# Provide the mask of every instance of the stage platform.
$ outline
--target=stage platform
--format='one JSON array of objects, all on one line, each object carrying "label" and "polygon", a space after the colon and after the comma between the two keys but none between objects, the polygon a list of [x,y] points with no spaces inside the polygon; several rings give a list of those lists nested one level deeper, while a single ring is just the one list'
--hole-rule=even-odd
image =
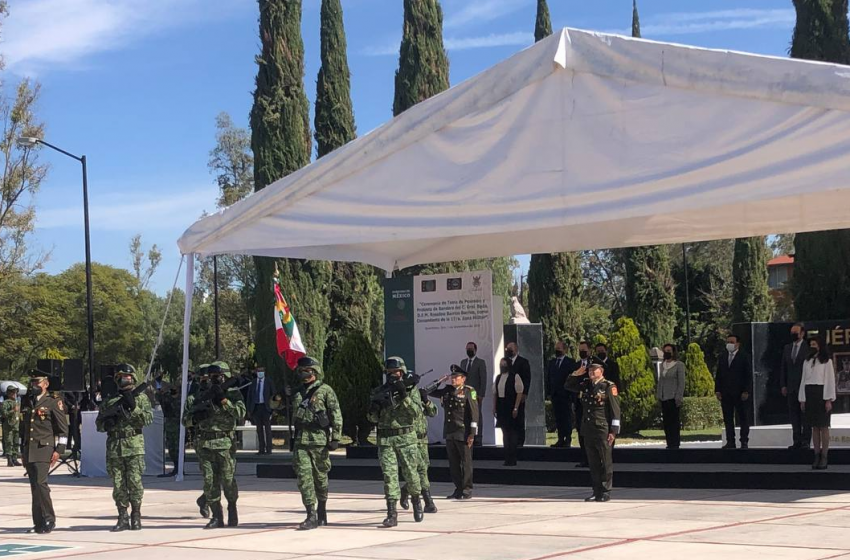
[{"label": "stage platform", "polygon": [[[793,443],[790,423],[781,425],[757,426],[750,428],[749,443],[749,448],[786,448]],[[834,414],[831,419],[830,438],[830,449],[843,448],[850,449],[850,414]],[[740,430],[736,428],[736,438],[740,439]],[[726,443],[725,431],[722,436],[723,445]]]},{"label": "stage platform", "polygon": [[[731,450],[696,448],[675,450],[653,449],[632,446],[614,449],[615,468],[614,485],[623,488],[685,488],[833,490],[850,490],[850,449],[840,449],[830,452],[830,468],[824,472],[811,470],[812,451],[791,451],[784,449]],[[496,447],[474,448],[475,482],[486,484],[577,487],[590,486],[589,469],[575,467],[582,455],[580,449],[558,449],[538,447],[527,447],[520,450],[518,467],[507,467],[502,464],[503,449]],[[377,447],[349,447],[346,458],[335,455],[330,478],[337,480],[381,481],[382,477],[377,461]],[[290,464],[281,459],[259,462],[256,468],[257,478],[278,478],[291,479],[295,476]],[[444,446],[431,446],[430,479],[435,482],[451,482]]]}]

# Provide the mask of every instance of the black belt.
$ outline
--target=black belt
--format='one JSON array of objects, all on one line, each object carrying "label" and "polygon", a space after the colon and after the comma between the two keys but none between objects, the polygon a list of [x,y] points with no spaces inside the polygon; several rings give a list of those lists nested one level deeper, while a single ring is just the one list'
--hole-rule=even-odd
[{"label": "black belt", "polygon": [[198,436],[200,440],[201,439],[211,439],[232,438],[233,436],[233,432],[200,432]]},{"label": "black belt", "polygon": [[377,437],[389,437],[393,436],[404,435],[413,432],[414,428],[412,427],[403,427],[405,428],[389,429],[377,429]]},{"label": "black belt", "polygon": [[127,433],[119,435],[118,435],[113,436],[119,439],[126,439],[137,436],[142,435],[143,433],[142,429],[136,429],[131,433],[127,434]]}]

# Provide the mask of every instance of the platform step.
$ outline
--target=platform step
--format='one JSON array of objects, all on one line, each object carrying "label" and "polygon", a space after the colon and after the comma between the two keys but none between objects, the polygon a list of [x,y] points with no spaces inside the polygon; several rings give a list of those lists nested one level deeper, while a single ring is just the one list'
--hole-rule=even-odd
[{"label": "platform step", "polygon": [[[850,466],[832,466],[827,471],[812,471],[809,465],[746,465],[738,463],[703,464],[653,464],[615,463],[614,487],[645,488],[677,488],[698,489],[711,488],[734,489],[786,489],[809,490],[850,490]],[[576,468],[571,464],[544,462],[521,463],[515,467],[506,467],[497,461],[481,461],[474,464],[474,482],[485,484],[576,487],[590,486],[589,469]],[[382,473],[376,461],[367,459],[341,459],[334,462],[329,477],[336,480],[382,481]],[[257,477],[292,479],[296,476],[291,465],[281,463],[257,464]],[[442,460],[434,460],[429,471],[429,478],[434,482],[451,482],[448,464]]]}]

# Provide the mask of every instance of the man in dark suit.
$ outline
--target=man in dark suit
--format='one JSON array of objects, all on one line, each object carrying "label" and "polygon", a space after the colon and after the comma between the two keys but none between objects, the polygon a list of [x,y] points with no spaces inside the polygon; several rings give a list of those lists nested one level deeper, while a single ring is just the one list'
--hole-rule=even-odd
[{"label": "man in dark suit", "polygon": [[558,340],[555,346],[555,357],[549,362],[546,373],[547,387],[547,393],[551,401],[558,432],[558,441],[551,447],[571,447],[571,441],[573,428],[572,411],[576,393],[566,390],[565,385],[567,379],[577,368],[576,362],[565,354],[565,344],[562,340]]},{"label": "man in dark suit", "polygon": [[251,385],[248,394],[247,409],[253,423],[257,428],[259,455],[269,455],[272,451],[272,436],[271,432],[272,400],[275,393],[272,381],[265,377],[265,367],[259,367],[255,370],[256,376]]},{"label": "man in dark suit", "polygon": [[619,366],[616,360],[609,358],[607,346],[603,343],[598,343],[595,347],[595,354],[593,362],[603,366],[604,374],[605,379],[612,382],[617,386],[618,390],[621,389],[620,372]]},{"label": "man in dark suit", "polygon": [[55,527],[56,519],[48,484],[49,471],[65,451],[68,441],[68,423],[64,403],[61,398],[54,398],[48,394],[49,381],[47,377],[38,373],[31,375],[28,389],[22,412],[21,436],[22,446],[22,458],[29,480],[32,496],[32,515],[34,526],[27,533],[49,534]]},{"label": "man in dark suit", "polygon": [[[522,399],[523,405],[527,399],[531,382],[531,377],[530,364],[528,360],[518,354],[518,347],[515,342],[511,342],[506,346],[505,353],[505,358],[508,360],[511,372],[519,375],[523,383],[523,395]],[[518,447],[523,447],[525,439],[525,425],[518,432]]]},{"label": "man in dark suit", "polygon": [[806,340],[806,334],[802,324],[798,323],[791,327],[792,342],[784,347],[781,364],[780,375],[781,394],[787,398],[790,421],[792,426],[793,443],[788,449],[795,449],[808,448],[811,440],[811,427],[806,425],[801,411],[801,407],[798,398],[799,390],[802,379],[803,365],[808,354],[808,344]]},{"label": "man in dark suit", "polygon": [[477,422],[478,428],[474,441],[474,446],[480,446],[482,441],[482,402],[487,390],[489,383],[486,362],[477,356],[477,344],[474,342],[468,342],[466,346],[466,352],[467,358],[461,361],[461,367],[467,374],[465,385],[473,388],[477,396],[477,403],[479,415]]},{"label": "man in dark suit", "polygon": [[752,392],[752,366],[749,356],[740,349],[740,341],[736,335],[730,334],[727,338],[726,348],[719,357],[715,377],[715,390],[716,396],[721,403],[727,439],[724,449],[732,449],[736,448],[735,437],[735,416],[740,428],[740,440],[742,449],[748,449],[749,421],[748,409],[750,396]]}]

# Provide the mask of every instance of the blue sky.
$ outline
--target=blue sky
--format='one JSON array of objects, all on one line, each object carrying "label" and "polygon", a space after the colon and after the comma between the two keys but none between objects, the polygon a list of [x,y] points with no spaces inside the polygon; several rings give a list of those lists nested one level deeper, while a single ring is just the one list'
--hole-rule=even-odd
[{"label": "blue sky", "polygon": [[[180,259],[175,240],[204,210],[213,211],[217,190],[206,166],[213,143],[215,114],[229,111],[238,125],[247,126],[258,49],[256,0],[10,0],[10,15],[3,29],[0,50],[7,61],[6,84],[28,75],[43,84],[40,115],[47,124],[46,140],[89,159],[89,172],[93,260],[130,269],[128,245],[133,234],[141,233],[145,245],[158,244],[165,255],[151,286],[160,293],[170,288]],[[785,57],[795,19],[790,0],[643,0],[639,5],[644,38]],[[363,135],[392,117],[393,80],[402,25],[402,0],[343,0],[352,74],[352,91],[358,130]],[[442,0],[445,17],[444,36],[450,59],[453,86],[532,43],[536,0]],[[55,273],[84,258],[79,164],[57,154],[44,152],[42,156],[52,169],[37,198],[38,223],[32,244],[53,251],[46,270]],[[554,25],[630,34],[631,0],[549,0]],[[304,0],[303,32],[306,55],[306,91],[312,102],[319,63],[319,0]]]}]

